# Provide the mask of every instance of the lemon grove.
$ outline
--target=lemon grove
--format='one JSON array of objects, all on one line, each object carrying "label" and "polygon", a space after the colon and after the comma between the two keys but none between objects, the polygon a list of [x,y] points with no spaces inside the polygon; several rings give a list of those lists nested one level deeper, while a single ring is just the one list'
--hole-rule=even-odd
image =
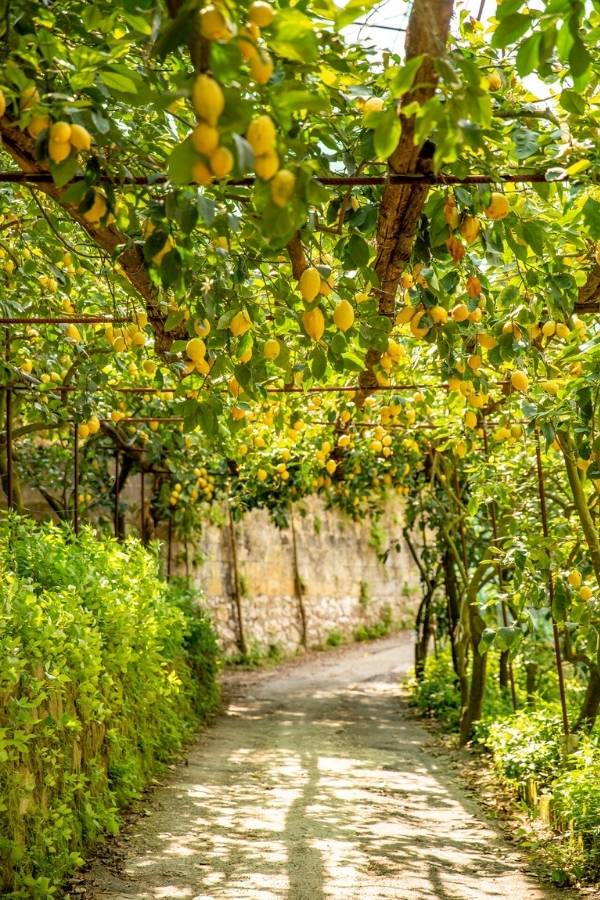
[{"label": "lemon grove", "polygon": [[[598,435],[600,264],[598,5],[558,0],[538,6],[503,0],[485,23],[449,0],[415,0],[407,11],[406,47],[399,55],[347,40],[344,29],[377,6],[368,0],[295,4],[123,0],[117,3],[12,4],[5,25],[0,98],[3,173],[0,177],[1,317],[6,335],[2,368],[2,477],[11,505],[24,512],[33,490],[60,519],[78,513],[108,526],[130,473],[144,471],[150,499],[146,538],[167,522],[179,537],[192,536],[225,501],[235,516],[261,505],[284,527],[292,504],[315,492],[350,516],[377,515],[392,492],[407,498],[407,535],[422,575],[417,671],[423,674],[431,628],[449,643],[460,704],[460,736],[466,743],[484,710],[489,659],[498,659],[500,685],[517,707],[536,692],[541,668],[551,676],[565,737],[592,730],[600,704],[600,540],[600,442]],[[72,488],[73,426],[77,426],[79,480]]]}]

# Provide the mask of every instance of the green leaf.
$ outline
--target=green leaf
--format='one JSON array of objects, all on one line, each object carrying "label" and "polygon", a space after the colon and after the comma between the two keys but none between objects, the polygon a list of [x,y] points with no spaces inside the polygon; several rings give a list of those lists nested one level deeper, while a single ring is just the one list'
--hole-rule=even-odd
[{"label": "green leaf", "polygon": [[412,88],[415,77],[421,65],[423,57],[421,54],[412,58],[394,74],[390,84],[390,93],[392,97],[397,99],[405,94]]},{"label": "green leaf", "polygon": [[279,11],[274,21],[274,34],[269,42],[270,46],[279,56],[304,63],[315,63],[318,59],[318,47],[316,37],[314,33],[312,20],[297,9],[285,9]]},{"label": "green leaf", "polygon": [[313,353],[311,363],[311,370],[314,378],[318,380],[322,378],[326,371],[327,367],[327,357],[321,348],[317,348]]},{"label": "green leaf", "polygon": [[77,157],[73,157],[66,160],[58,165],[52,162],[48,165],[55,183],[58,187],[62,187],[73,179],[78,169],[78,162]]},{"label": "green leaf", "polygon": [[491,45],[496,48],[504,48],[511,44],[515,43],[531,26],[532,20],[530,16],[519,13],[513,13],[502,20],[493,35]]},{"label": "green leaf", "polygon": [[533,72],[539,62],[539,53],[542,35],[539,31],[526,39],[520,46],[516,56],[516,65],[518,73],[522,77]]},{"label": "green leaf", "polygon": [[374,133],[374,147],[377,159],[382,160],[387,160],[397,146],[401,135],[401,123],[394,107],[382,113],[378,124]]},{"label": "green leaf", "polygon": [[110,89],[118,92],[125,93],[137,94],[138,90],[138,86],[134,80],[129,76],[112,70],[105,70],[99,73],[100,80]]},{"label": "green leaf", "polygon": [[600,239],[600,202],[590,197],[589,197],[584,205],[582,210],[583,216],[591,238],[595,240]]},{"label": "green leaf", "polygon": [[169,156],[168,163],[168,172],[169,178],[173,184],[188,184],[192,179],[192,169],[194,164],[199,158],[193,147],[190,139],[186,138],[182,143],[176,145]]},{"label": "green leaf", "polygon": [[543,225],[535,221],[522,222],[522,236],[527,243],[534,251],[538,256],[542,256],[544,249],[545,229]]},{"label": "green leaf", "polygon": [[339,11],[335,17],[335,29],[339,30],[351,24],[370,10],[378,3],[378,0],[349,0],[349,2]]}]

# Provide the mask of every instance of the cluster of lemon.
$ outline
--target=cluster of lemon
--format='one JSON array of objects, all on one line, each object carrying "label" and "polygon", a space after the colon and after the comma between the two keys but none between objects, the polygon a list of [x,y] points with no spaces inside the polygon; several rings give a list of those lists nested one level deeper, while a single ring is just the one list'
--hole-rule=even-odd
[{"label": "cluster of lemon", "polygon": [[276,147],[276,129],[269,115],[264,114],[254,118],[250,123],[246,133],[246,138],[254,153],[254,168],[258,177],[271,183],[271,196],[273,203],[281,208],[285,207],[294,195],[296,180],[294,173],[287,169],[280,167],[280,162]]},{"label": "cluster of lemon", "polygon": [[206,375],[210,372],[211,364],[206,358],[207,348],[204,340],[200,337],[194,337],[189,340],[186,345],[186,353],[189,360],[187,368],[188,373],[195,371],[202,375]]},{"label": "cluster of lemon", "polygon": [[79,438],[84,439],[91,435],[95,435],[100,431],[101,423],[97,416],[94,415],[88,420],[78,424],[78,432]]},{"label": "cluster of lemon", "polygon": [[[247,24],[241,28],[238,38],[238,45],[241,55],[248,63],[252,77],[259,84],[267,83],[273,72],[273,63],[265,47],[261,43],[261,28],[266,28],[273,22],[275,11],[271,4],[262,0],[256,0],[249,7]],[[221,2],[206,4],[199,13],[200,33],[206,40],[227,43],[235,37],[236,29]]]},{"label": "cluster of lemon", "polygon": [[[481,229],[481,222],[477,217],[469,214],[461,218],[455,198],[449,194],[445,201],[443,209],[444,217],[452,233],[447,240],[446,244],[449,252],[455,263],[461,262],[466,253],[466,247],[472,244],[478,237]],[[493,221],[499,221],[507,217],[510,211],[510,207],[507,196],[500,192],[491,192],[490,202],[484,211],[487,218]],[[459,231],[460,237],[453,232]]]},{"label": "cluster of lemon", "polygon": [[[215,478],[208,471],[205,467],[195,467],[193,471],[196,481],[191,485],[185,485],[190,488],[189,493],[189,499],[193,502],[197,501],[202,493],[205,500],[209,501],[213,498],[215,491]],[[169,502],[171,506],[176,506],[182,498],[184,487],[181,483],[177,482],[174,486],[169,498]]]},{"label": "cluster of lemon", "polygon": [[[146,344],[147,336],[144,330],[148,321],[146,312],[139,312],[134,315],[134,320],[125,326],[115,326],[109,323],[104,326],[104,333],[107,340],[111,345],[114,351],[118,353],[128,350],[141,348]],[[152,372],[147,374],[154,374],[155,366]]]},{"label": "cluster of lemon", "polygon": [[[325,318],[320,306],[314,305],[319,297],[328,295],[333,291],[331,277],[323,279],[318,269],[311,265],[304,269],[300,276],[298,284],[302,298],[308,307],[303,314],[303,327],[308,336],[315,341],[319,341],[322,337],[325,329]],[[354,309],[351,303],[345,299],[340,299],[334,308],[333,319],[336,327],[344,333],[352,327],[355,318]]]},{"label": "cluster of lemon", "polygon": [[392,455],[393,451],[391,446],[392,444],[392,437],[382,425],[378,425],[370,434],[369,449],[376,455],[380,455],[386,458]]},{"label": "cluster of lemon", "polygon": [[208,185],[216,178],[226,178],[234,168],[234,158],[232,152],[225,146],[220,144],[220,134],[218,128],[218,123],[225,107],[225,96],[219,83],[209,75],[201,74],[196,77],[192,91],[192,103],[199,120],[198,124],[191,134],[190,139],[195,151],[202,157],[193,164],[192,175],[195,182],[201,185]]}]

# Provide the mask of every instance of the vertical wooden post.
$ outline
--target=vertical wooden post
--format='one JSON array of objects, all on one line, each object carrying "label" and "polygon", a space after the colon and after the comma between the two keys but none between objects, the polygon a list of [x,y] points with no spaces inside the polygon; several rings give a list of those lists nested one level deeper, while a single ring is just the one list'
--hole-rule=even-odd
[{"label": "vertical wooden post", "polygon": [[293,505],[290,505],[290,526],[292,541],[293,564],[294,588],[299,612],[301,628],[300,636],[301,640],[301,644],[305,649],[307,646],[307,617],[303,599],[303,586],[299,572],[297,542],[293,509]]},{"label": "vertical wooden post", "polygon": [[[493,499],[489,504],[488,507],[492,530],[493,543],[496,548],[500,550],[499,532],[498,532],[496,503]],[[508,627],[509,623],[506,599],[504,595],[504,588],[502,566],[498,566],[498,585],[501,598],[501,609],[504,627]],[[512,661],[509,656],[508,661],[508,669],[511,693],[511,697],[513,710],[517,710],[517,697],[513,666]],[[482,424],[484,447],[486,461],[489,461],[489,448],[487,430],[484,418]]]},{"label": "vertical wooden post", "polygon": [[[5,416],[6,460],[6,485],[7,505],[9,510],[13,508],[14,504],[13,473],[12,429],[12,390],[8,385],[5,389]],[[5,334],[5,358],[8,363],[10,359],[10,330],[6,327]]]},{"label": "vertical wooden post", "polygon": [[144,545],[146,542],[145,515],[145,475],[143,470],[141,471],[140,488],[140,530],[141,540]]},{"label": "vertical wooden post", "polygon": [[235,527],[230,505],[228,502],[228,508],[229,528],[232,560],[234,601],[236,609],[238,629],[238,646],[241,653],[246,655],[247,651],[244,628],[238,565],[237,551],[235,535]]},{"label": "vertical wooden post", "polygon": [[73,425],[73,519],[72,523],[75,534],[79,534],[79,427],[76,420]]},{"label": "vertical wooden post", "polygon": [[[551,565],[550,551],[547,545],[547,551],[550,561],[548,573],[548,590],[554,642],[555,659],[558,678],[563,727],[564,736],[569,736],[569,726],[564,677],[558,627],[554,615],[554,580]],[[543,536],[547,540],[549,536],[545,490],[541,452],[539,429],[536,422],[535,429],[535,443],[538,489]]]},{"label": "vertical wooden post", "polygon": [[114,507],[113,511],[114,525],[114,531],[115,537],[119,538],[119,510],[120,492],[119,488],[120,466],[120,456],[118,448],[115,453],[115,474],[114,497]]},{"label": "vertical wooden post", "polygon": [[168,523],[168,535],[167,558],[167,579],[170,580],[172,573],[172,554],[173,532],[173,518],[172,513],[170,513]]}]

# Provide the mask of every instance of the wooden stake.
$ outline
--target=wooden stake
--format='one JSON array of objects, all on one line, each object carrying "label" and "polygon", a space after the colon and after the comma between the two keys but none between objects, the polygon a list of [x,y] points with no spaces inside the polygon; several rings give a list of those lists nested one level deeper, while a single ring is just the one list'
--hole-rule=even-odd
[{"label": "wooden stake", "polygon": [[172,554],[173,532],[173,521],[172,514],[170,514],[168,522],[168,536],[167,559],[167,579],[170,580],[172,573]]},{"label": "wooden stake", "polygon": [[246,655],[247,651],[247,646],[245,638],[241,597],[241,593],[239,577],[238,564],[234,522],[231,510],[231,506],[228,502],[228,513],[233,575],[233,581],[234,601],[236,610],[238,630],[238,646],[241,653]]},{"label": "wooden stake", "polygon": [[120,455],[118,450],[115,451],[115,474],[114,497],[114,508],[113,512],[114,524],[114,531],[115,537],[119,538],[119,510],[120,492],[119,487],[120,465]]},{"label": "wooden stake", "polygon": [[[504,588],[502,566],[498,565],[498,585],[501,598],[500,604],[501,608],[503,623],[505,627],[509,626],[508,612],[506,600],[504,594]],[[497,510],[495,501],[491,500],[488,506],[489,515],[491,523],[493,540],[495,547],[500,549],[499,533],[497,523]],[[515,681],[512,661],[509,655],[508,662],[508,667],[511,692],[511,697],[513,710],[516,710],[518,705],[517,698]],[[485,421],[483,419],[482,424],[484,448],[486,459],[489,463],[489,450],[487,430]]]},{"label": "wooden stake", "polygon": [[73,522],[72,522],[75,535],[79,533],[79,426],[77,421],[73,426]]},{"label": "wooden stake", "polygon": [[[12,390],[8,385],[5,389],[5,413],[6,419],[5,423],[6,445],[6,485],[7,505],[9,510],[13,508],[14,503],[13,494],[13,462],[12,429]],[[7,364],[10,359],[10,332],[8,328],[5,331],[5,357]]]},{"label": "wooden stake", "polygon": [[141,471],[140,488],[140,528],[141,540],[144,545],[146,542],[145,515],[145,474],[143,470]]},{"label": "wooden stake", "polygon": [[[563,730],[565,736],[569,736],[569,726],[564,676],[558,627],[554,615],[554,581],[550,564],[548,572],[548,590],[554,642],[555,659],[559,685]],[[538,489],[543,536],[547,540],[549,536],[546,501],[539,431],[536,423],[535,430],[535,443]],[[550,551],[548,546],[547,551],[550,558]]]},{"label": "wooden stake", "polygon": [[303,599],[303,586],[299,572],[297,542],[293,509],[293,504],[290,507],[290,527],[292,539],[294,588],[298,606],[301,628],[301,644],[305,649],[307,646],[307,617]]}]

